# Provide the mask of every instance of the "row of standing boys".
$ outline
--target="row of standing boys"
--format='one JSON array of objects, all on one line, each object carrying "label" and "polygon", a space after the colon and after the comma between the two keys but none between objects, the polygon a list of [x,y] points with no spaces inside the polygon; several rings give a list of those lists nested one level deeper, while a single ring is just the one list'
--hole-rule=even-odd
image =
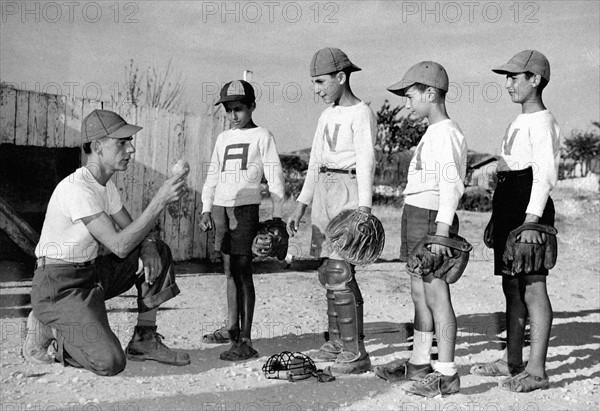
[{"label": "row of standing boys", "polygon": [[[58,185],[51,198],[36,253],[38,260],[32,288],[32,307],[23,354],[30,363],[47,364],[57,360],[66,365],[83,367],[100,375],[115,375],[124,369],[126,360],[151,361],[180,366],[190,364],[189,354],[168,349],[155,329],[157,307],[178,294],[169,246],[149,235],[154,221],[168,203],[178,201],[185,192],[185,170],[167,180],[139,218],[133,220],[122,204],[111,176],[126,169],[134,150],[130,137],[142,128],[129,124],[113,112],[95,110],[82,123],[82,144],[89,162]],[[399,366],[373,366],[364,343],[363,301],[354,266],[343,259],[328,243],[325,233],[328,222],[345,209],[371,213],[377,124],[373,110],[353,93],[350,83],[351,73],[361,70],[337,47],[317,50],[309,66],[315,92],[329,105],[320,116],[314,137],[306,180],[286,225],[290,236],[296,235],[307,207],[311,206],[311,255],[324,259],[317,276],[326,293],[329,338],[315,354],[316,359],[333,362],[331,374],[357,374],[372,370],[385,381],[408,381],[402,388],[411,393],[430,397],[458,392],[461,384],[454,357],[457,325],[448,282],[430,275],[411,275],[410,282],[415,311],[413,349],[410,359]],[[498,186],[494,194],[492,219],[486,230],[489,245],[493,243],[495,274],[501,276],[506,303],[508,345],[503,357],[493,362],[473,365],[472,374],[506,377],[499,384],[512,391],[525,392],[549,386],[545,363],[553,311],[546,291],[547,269],[516,276],[504,274],[502,256],[509,232],[526,221],[553,225],[554,211],[549,192],[556,183],[560,129],[542,101],[542,92],[551,77],[548,60],[534,49],[521,52],[493,71],[506,76],[506,86],[513,102],[522,106],[522,112],[505,132],[498,170]],[[225,361],[239,361],[259,357],[250,337],[256,300],[252,271],[252,242],[258,229],[262,177],[266,177],[273,202],[272,219],[283,218],[284,180],[273,135],[251,119],[256,106],[254,88],[242,79],[226,83],[216,104],[223,104],[232,128],[218,135],[211,160],[218,172],[209,173],[203,187],[201,229],[215,231],[215,250],[222,253],[227,282],[227,324],[202,338],[205,343],[232,343],[219,357]],[[414,119],[426,119],[429,125],[412,157],[401,221],[401,261],[406,261],[412,249],[428,233],[446,237],[460,232],[456,210],[464,189],[467,159],[467,142],[458,124],[449,118],[444,99],[450,83],[445,68],[431,60],[413,65],[388,91],[406,98],[406,108]],[[108,323],[105,301],[136,285],[138,293],[138,323],[124,352]],[[526,319],[537,325],[539,338],[532,342],[529,362],[525,365],[522,354]],[[90,342],[85,336],[83,324],[99,324],[99,337]],[[521,241],[541,244],[543,238],[535,231],[523,231]],[[432,245],[432,253],[451,255],[451,251],[443,245]],[[433,337],[437,335],[438,361],[431,363]],[[111,251],[105,256],[97,250],[101,244]],[[82,244],[67,251],[60,244]]]},{"label": "row of standing boys", "polygon": [[[346,261],[328,245],[325,230],[329,222],[342,211],[356,209],[371,213],[374,166],[374,143],[377,130],[376,119],[371,109],[354,94],[350,86],[350,74],[360,70],[342,50],[326,47],[315,54],[309,67],[315,91],[329,107],[320,115],[312,146],[307,175],[295,209],[287,221],[289,234],[295,235],[306,209],[311,206],[311,256],[326,258],[318,271],[319,281],[326,290],[329,340],[322,345],[315,356],[320,361],[334,361],[329,370],[333,375],[362,373],[373,369],[376,375],[388,381],[409,381],[403,389],[416,395],[433,396],[458,392],[461,386],[454,357],[457,325],[448,282],[432,275],[411,275],[411,294],[415,309],[413,347],[411,358],[400,366],[372,366],[364,344],[363,301],[354,266]],[[518,393],[548,387],[545,361],[553,312],[546,291],[546,269],[516,276],[503,274],[503,250],[509,232],[527,221],[553,225],[554,209],[548,192],[556,185],[560,131],[555,119],[542,103],[542,92],[550,77],[549,61],[535,49],[517,53],[508,63],[492,71],[506,76],[506,86],[513,102],[522,105],[522,112],[506,131],[498,171],[498,186],[494,195],[492,220],[486,229],[487,243],[494,244],[495,274],[501,276],[507,304],[508,342],[504,357],[490,363],[473,365],[471,374],[504,377],[499,386]],[[445,69],[437,62],[425,61],[412,66],[400,81],[387,90],[406,99],[405,107],[414,119],[426,119],[429,125],[411,160],[401,221],[401,260],[406,262],[412,249],[428,234],[447,237],[460,231],[456,211],[464,190],[467,159],[466,140],[458,124],[449,118],[444,101],[450,82]],[[275,160],[276,152],[271,134],[252,123],[251,114],[256,107],[252,87],[244,81],[233,81],[222,89],[221,100],[234,126],[218,137],[212,161],[218,164],[224,174],[209,177],[203,191],[205,228],[217,227],[216,249],[224,252],[226,272],[236,286],[232,293],[228,278],[228,324],[203,338],[205,342],[233,342],[232,347],[221,355],[221,359],[238,360],[257,357],[250,338],[254,297],[250,259],[251,234],[242,235],[237,228],[248,207],[256,207],[257,201],[243,194],[244,179],[227,182],[227,162],[234,150],[241,154],[241,144],[252,144],[244,137],[260,133],[265,139],[253,138],[264,163]],[[283,177],[264,168],[274,201],[273,218],[282,218]],[[531,343],[531,354],[526,367],[522,355],[527,315],[538,328],[540,337]],[[541,244],[543,240],[536,230],[522,232],[521,241]],[[431,363],[433,336],[437,336],[438,361]],[[431,252],[452,255],[446,246],[433,244]],[[257,208],[248,219],[258,224]],[[214,198],[215,222],[209,221]]]}]

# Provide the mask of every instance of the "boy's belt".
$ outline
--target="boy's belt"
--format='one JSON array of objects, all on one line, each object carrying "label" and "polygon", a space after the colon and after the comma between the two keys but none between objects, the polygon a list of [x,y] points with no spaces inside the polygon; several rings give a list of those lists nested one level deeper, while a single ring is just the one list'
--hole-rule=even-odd
[{"label": "boy's belt", "polygon": [[356,169],[337,169],[325,167],[320,167],[319,169],[320,173],[332,173],[347,174],[356,175]]},{"label": "boy's belt", "polygon": [[81,268],[88,267],[94,264],[95,260],[96,259],[78,263],[66,261],[64,260],[46,257],[38,257],[36,264],[36,268],[41,267],[43,268],[46,265],[66,265],[71,266],[77,268]]}]

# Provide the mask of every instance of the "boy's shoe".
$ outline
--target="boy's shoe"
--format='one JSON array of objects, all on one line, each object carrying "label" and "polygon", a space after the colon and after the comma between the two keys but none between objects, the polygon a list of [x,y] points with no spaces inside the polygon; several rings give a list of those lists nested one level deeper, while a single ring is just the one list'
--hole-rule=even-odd
[{"label": "boy's shoe", "polygon": [[349,374],[360,374],[368,372],[372,370],[370,357],[367,353],[364,357],[351,362],[339,362],[339,355],[335,363],[327,368],[330,374],[334,376],[338,375]]},{"label": "boy's shoe", "polygon": [[162,343],[163,336],[156,332],[157,326],[135,326],[134,333],[125,350],[127,359],[134,361],[142,361],[151,360],[168,365],[181,366],[185,366],[190,364],[190,358],[188,353],[173,351]]},{"label": "boy's shoe", "polygon": [[422,379],[411,383],[403,387],[406,392],[431,398],[442,395],[446,395],[456,393],[460,390],[460,378],[458,373],[451,376],[447,376],[435,371],[428,374]]},{"label": "boy's shoe", "polygon": [[548,378],[539,377],[531,374],[526,371],[524,371],[514,376],[509,377],[499,382],[499,386],[504,389],[514,392],[518,392],[525,393],[540,389],[548,389],[550,385]]},{"label": "boy's shoe", "polygon": [[506,363],[503,359],[499,359],[493,362],[485,363],[481,363],[473,365],[470,370],[471,374],[483,376],[490,376],[494,377],[499,376],[514,376],[522,372],[525,368],[525,364],[515,365]]},{"label": "boy's shoe", "polygon": [[54,362],[54,358],[48,353],[48,349],[54,339],[51,328],[43,324],[34,316],[33,311],[31,311],[27,320],[27,333],[21,352],[26,361],[33,364],[50,364]]},{"label": "boy's shoe", "polygon": [[407,361],[396,366],[385,366],[387,365],[373,367],[375,375],[389,382],[395,382],[403,380],[419,380],[423,378],[428,374],[433,372],[433,369],[429,363],[417,365]]},{"label": "boy's shoe", "polygon": [[209,334],[205,334],[202,339],[202,343],[217,344],[221,344],[228,343],[232,341],[230,332],[225,326],[215,330]]},{"label": "boy's shoe", "polygon": [[242,361],[250,359],[259,357],[258,352],[254,349],[250,340],[246,338],[243,338],[239,341],[233,343],[230,349],[220,354],[220,359],[227,361]]},{"label": "boy's shoe", "polygon": [[333,341],[328,341],[324,343],[316,354],[314,355],[315,359],[326,361],[334,361],[342,351],[343,346],[340,340],[331,340]]}]

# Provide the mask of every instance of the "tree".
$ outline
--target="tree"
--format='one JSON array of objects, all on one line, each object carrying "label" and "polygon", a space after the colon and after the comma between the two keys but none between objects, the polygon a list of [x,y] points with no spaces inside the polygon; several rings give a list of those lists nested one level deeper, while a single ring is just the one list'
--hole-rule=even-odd
[{"label": "tree", "polygon": [[592,124],[596,129],[594,129],[584,132],[575,129],[571,134],[571,136],[565,139],[563,143],[563,153],[565,158],[570,159],[577,163],[581,164],[581,175],[585,176],[592,171],[592,163],[595,158],[597,163],[600,159],[600,135],[598,131],[600,128],[600,121],[593,121]]},{"label": "tree", "polygon": [[401,113],[405,105],[392,107],[387,99],[384,104],[376,114],[377,118],[377,134],[375,147],[382,152],[378,155],[377,164],[377,169],[380,174],[384,168],[385,164],[392,161],[395,153],[406,151],[417,145],[427,128],[427,122],[424,120],[414,120]]},{"label": "tree", "polygon": [[427,122],[424,120],[414,120],[400,113],[404,108],[404,105],[391,107],[389,101],[386,99],[381,109],[376,113],[378,128],[376,142],[376,147],[387,155],[400,151],[405,151],[417,145],[427,128]]},{"label": "tree", "polygon": [[128,102],[137,107],[141,105],[175,111],[185,108],[183,96],[184,88],[184,81],[181,74],[173,74],[171,67],[171,61],[170,59],[164,72],[153,66],[147,68],[145,73],[140,74],[139,68],[135,64],[132,58],[129,65],[126,69],[127,89],[126,88]]}]

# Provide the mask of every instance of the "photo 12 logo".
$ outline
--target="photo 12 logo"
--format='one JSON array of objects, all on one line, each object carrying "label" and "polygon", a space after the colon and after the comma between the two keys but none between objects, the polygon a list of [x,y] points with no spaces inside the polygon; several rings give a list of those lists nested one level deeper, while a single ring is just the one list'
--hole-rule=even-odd
[{"label": "photo 12 logo", "polygon": [[266,1],[267,2],[235,1],[222,2],[204,1],[202,5],[202,22],[241,23],[273,23],[282,21],[288,23],[308,22],[329,24],[338,22],[339,2],[312,2],[308,1],[290,2]]},{"label": "photo 12 logo", "polygon": [[527,24],[538,23],[537,15],[540,9],[539,3],[530,1],[498,2],[489,2],[467,1],[463,2],[447,1],[423,1],[419,2],[411,1],[402,1],[402,23],[418,20],[422,23],[438,23],[442,22],[451,23],[462,23],[466,22],[471,23],[481,22],[490,23],[497,23],[503,19],[511,21],[515,23],[523,23]]},{"label": "photo 12 logo", "polygon": [[56,2],[24,1],[1,1],[1,17],[2,23],[16,22],[25,23],[72,23],[80,21],[88,23],[108,22],[129,24],[138,22],[139,2],[80,2],[76,1]]}]

